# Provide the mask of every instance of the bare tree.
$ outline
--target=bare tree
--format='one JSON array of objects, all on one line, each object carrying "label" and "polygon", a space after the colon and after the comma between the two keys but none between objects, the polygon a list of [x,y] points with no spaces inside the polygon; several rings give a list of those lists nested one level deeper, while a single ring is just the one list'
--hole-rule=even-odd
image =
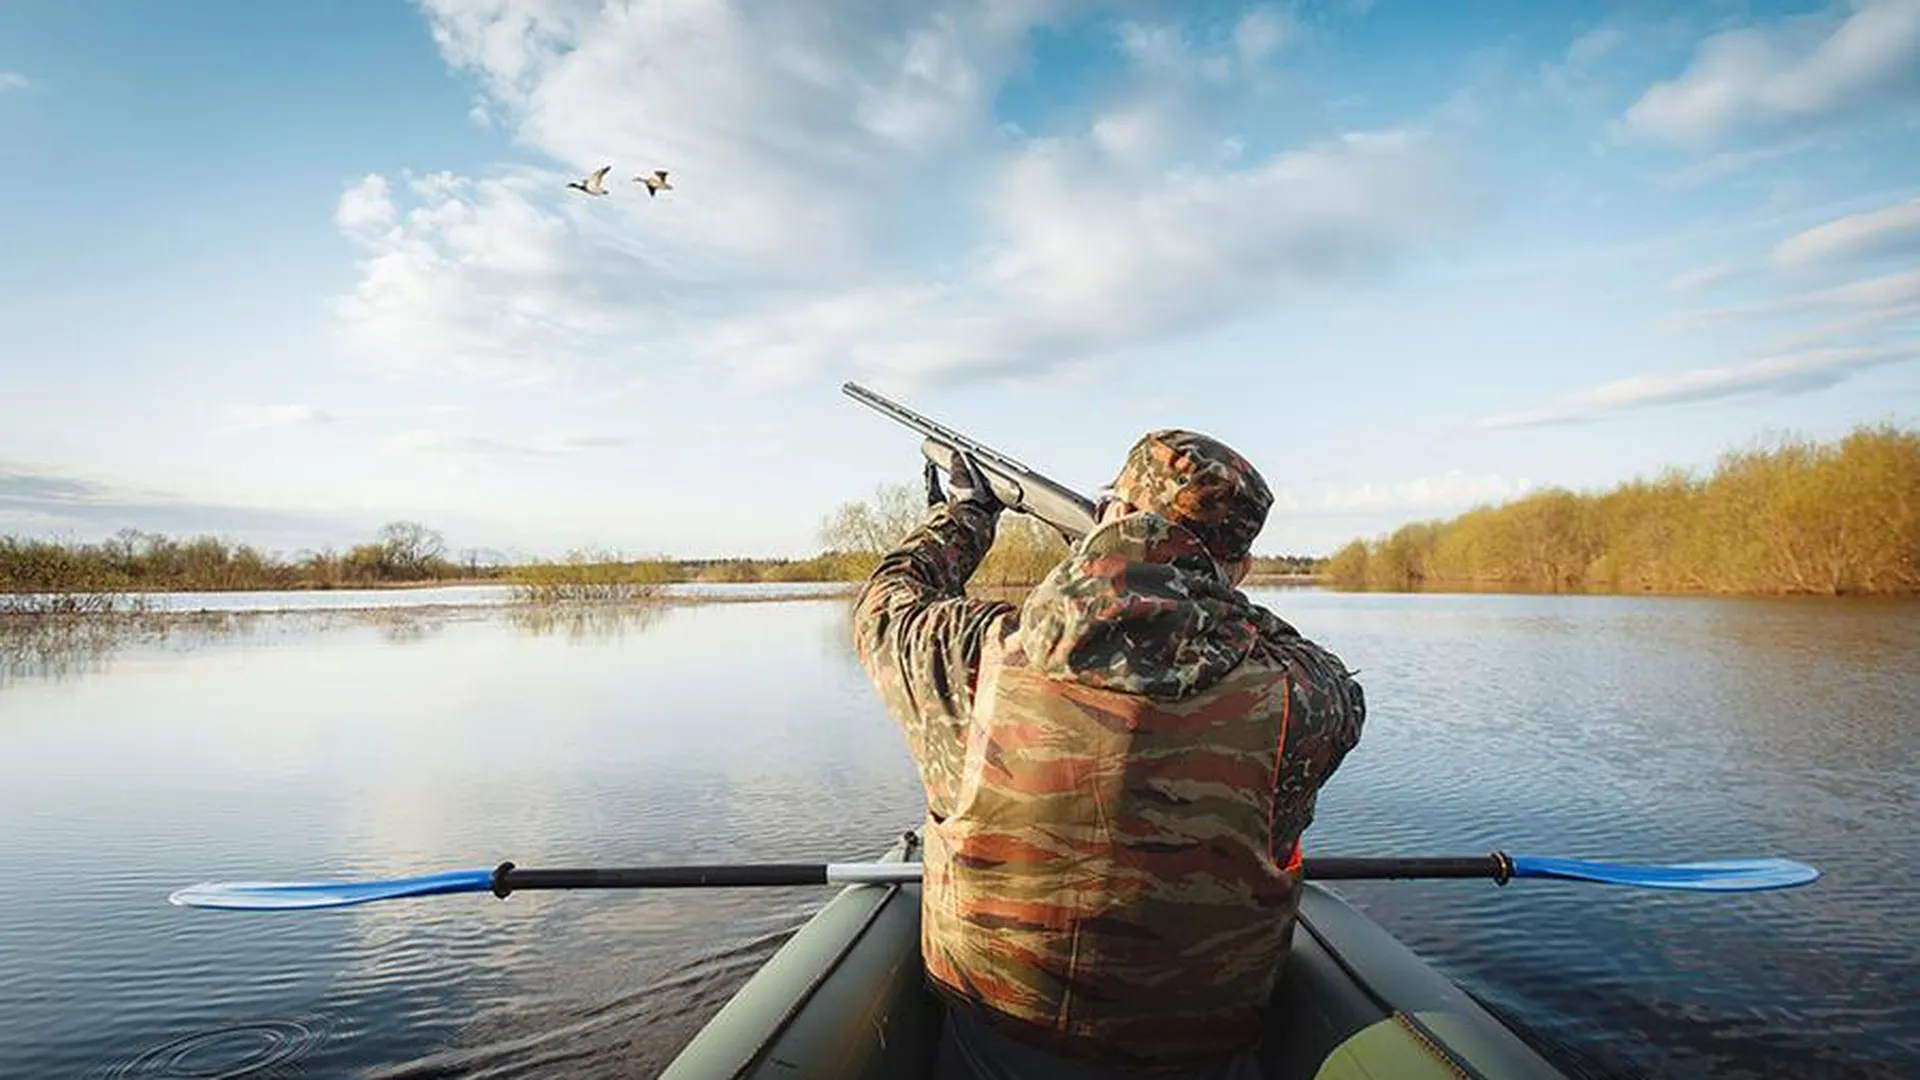
[{"label": "bare tree", "polygon": [[925,519],[926,511],[923,493],[910,485],[881,485],[871,502],[845,502],[821,523],[820,540],[829,551],[877,554],[890,550]]},{"label": "bare tree", "polygon": [[379,531],[378,538],[386,561],[393,571],[403,576],[430,577],[447,550],[444,538],[439,532],[417,522],[398,521],[386,524]]}]

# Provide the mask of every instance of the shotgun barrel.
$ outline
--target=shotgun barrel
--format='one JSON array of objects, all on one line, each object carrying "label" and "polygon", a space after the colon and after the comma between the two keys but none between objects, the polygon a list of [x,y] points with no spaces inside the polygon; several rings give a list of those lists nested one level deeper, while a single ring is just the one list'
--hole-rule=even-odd
[{"label": "shotgun barrel", "polygon": [[960,452],[971,455],[986,476],[996,496],[1008,509],[1034,516],[1056,529],[1071,545],[1093,528],[1095,504],[1084,496],[1044,476],[1018,460],[928,418],[892,400],[850,381],[841,387],[847,395],[923,435],[922,452],[929,461],[952,474],[953,455]]}]

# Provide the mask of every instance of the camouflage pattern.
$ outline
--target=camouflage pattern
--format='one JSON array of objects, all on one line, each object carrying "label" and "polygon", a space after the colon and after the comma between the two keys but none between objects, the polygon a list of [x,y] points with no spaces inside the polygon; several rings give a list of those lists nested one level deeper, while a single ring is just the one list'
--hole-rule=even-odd
[{"label": "camouflage pattern", "polygon": [[1131,449],[1117,477],[1109,486],[1116,496],[1142,510],[1162,515],[1190,529],[1219,561],[1231,563],[1247,555],[1263,526],[1274,498],[1263,478],[1251,463],[1223,443],[1197,432],[1164,428],[1144,435]]},{"label": "camouflage pattern", "polygon": [[959,501],[932,507],[929,519],[880,562],[855,603],[854,628],[856,651],[886,706],[902,726],[925,788],[931,815],[947,817],[957,791],[972,708],[974,682],[988,639],[998,640],[1012,628],[1013,605],[966,598],[964,585],[992,544],[998,516],[971,502]]},{"label": "camouflage pattern", "polygon": [[964,597],[964,582],[991,542],[993,515],[962,506],[940,508],[882,563],[856,602],[853,633],[862,662],[907,737],[927,788],[922,947],[930,983],[945,1000],[1022,1041],[1083,1060],[1140,1066],[1185,1066],[1230,1054],[1258,1041],[1265,1006],[1290,940],[1298,894],[1299,837],[1312,820],[1316,793],[1358,740],[1365,713],[1363,694],[1341,662],[1232,588],[1195,532],[1155,514],[1136,514],[1095,529],[1019,608]]}]

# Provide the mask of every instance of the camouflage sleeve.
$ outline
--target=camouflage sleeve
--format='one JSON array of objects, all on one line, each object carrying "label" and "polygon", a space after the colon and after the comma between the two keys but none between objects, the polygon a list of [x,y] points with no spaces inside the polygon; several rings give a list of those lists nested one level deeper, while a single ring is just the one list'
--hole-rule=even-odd
[{"label": "camouflage sleeve", "polygon": [[1287,757],[1294,765],[1276,777],[1276,818],[1295,825],[1292,835],[1275,837],[1277,847],[1291,847],[1313,820],[1319,790],[1328,782],[1360,739],[1366,716],[1366,702],[1361,684],[1337,656],[1285,626],[1285,633],[1268,637],[1267,646],[1290,672],[1290,695]]},{"label": "camouflage sleeve", "polygon": [[1010,604],[966,598],[965,584],[993,542],[995,517],[970,505],[934,507],[927,521],[882,560],[855,600],[852,631],[858,656],[888,710],[902,728],[921,775],[931,811],[942,818],[948,815],[964,759],[972,696],[985,640],[1007,630],[1002,618],[1015,610]]}]

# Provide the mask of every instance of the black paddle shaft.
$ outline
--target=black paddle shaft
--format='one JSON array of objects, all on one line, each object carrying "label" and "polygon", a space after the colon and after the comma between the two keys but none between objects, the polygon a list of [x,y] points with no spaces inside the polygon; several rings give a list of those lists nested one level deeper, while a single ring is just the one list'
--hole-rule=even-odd
[{"label": "black paddle shaft", "polygon": [[[694,865],[592,869],[517,869],[511,861],[500,864],[492,874],[492,893],[502,899],[514,891],[540,889],[762,887],[823,885],[828,883],[828,866],[820,863],[728,865]],[[1512,876],[1512,861],[1498,850],[1486,856],[1425,858],[1361,857],[1325,857],[1304,859],[1302,876],[1315,880],[1449,879],[1491,879],[1503,886]]]},{"label": "black paddle shaft", "polygon": [[503,862],[493,873],[492,893],[504,899],[512,891],[550,889],[638,888],[675,888],[826,885],[828,867],[824,864],[687,865],[654,867],[589,869],[517,869],[512,862]]},{"label": "black paddle shaft", "polygon": [[1389,857],[1332,857],[1306,858],[1303,862],[1303,876],[1312,880],[1449,879],[1488,878],[1503,886],[1512,878],[1513,863],[1505,853],[1496,851],[1486,856],[1468,857],[1397,858]]}]

